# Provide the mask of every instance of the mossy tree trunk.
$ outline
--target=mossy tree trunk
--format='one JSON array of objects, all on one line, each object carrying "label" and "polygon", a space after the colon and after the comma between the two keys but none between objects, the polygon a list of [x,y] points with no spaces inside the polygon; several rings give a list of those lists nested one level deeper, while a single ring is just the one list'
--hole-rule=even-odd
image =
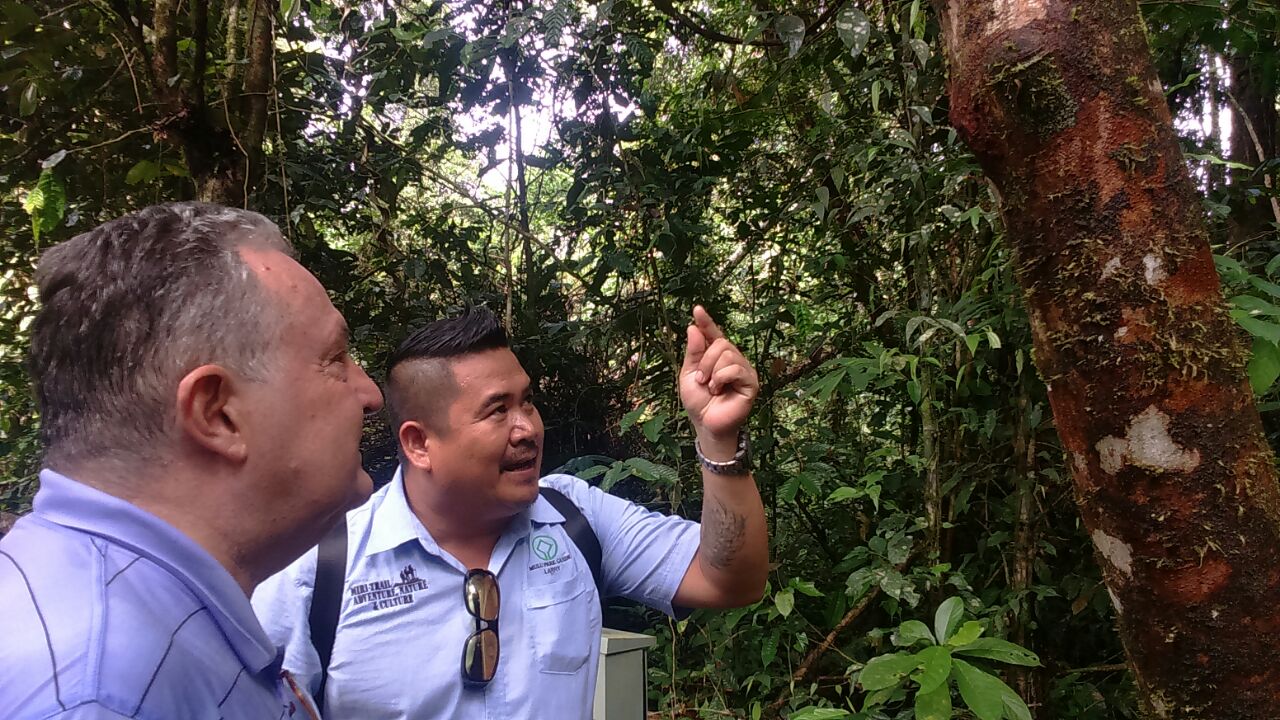
[{"label": "mossy tree trunk", "polygon": [[1048,385],[1055,421],[1071,466],[1081,515],[1091,536],[1115,605],[1121,633],[1147,713],[1155,718],[1280,718],[1280,490],[1244,370],[1247,353],[1224,306],[1198,198],[1190,182],[1134,0],[936,0],[950,62],[951,118],[1000,192],[1002,212],[1031,315],[1037,368]]}]

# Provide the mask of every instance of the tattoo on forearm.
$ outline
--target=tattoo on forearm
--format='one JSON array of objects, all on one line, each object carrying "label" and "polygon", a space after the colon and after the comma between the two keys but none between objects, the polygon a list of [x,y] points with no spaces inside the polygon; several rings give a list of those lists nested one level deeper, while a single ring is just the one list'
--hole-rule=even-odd
[{"label": "tattoo on forearm", "polygon": [[725,570],[732,564],[744,544],[746,525],[746,516],[729,508],[718,498],[714,498],[714,504],[707,508],[703,518],[702,547],[706,559],[712,568],[719,570]]}]

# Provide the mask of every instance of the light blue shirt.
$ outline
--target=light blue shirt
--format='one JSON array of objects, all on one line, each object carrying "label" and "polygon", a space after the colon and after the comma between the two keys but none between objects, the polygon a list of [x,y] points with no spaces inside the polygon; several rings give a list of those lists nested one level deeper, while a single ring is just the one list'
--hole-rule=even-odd
[{"label": "light blue shirt", "polygon": [[63,720],[275,720],[305,713],[280,682],[279,653],[260,626],[242,589],[214,558],[173,527],[134,505],[45,469],[32,513],[20,519],[0,542],[0,719],[21,720],[56,718]]},{"label": "light blue shirt", "polygon": [[[601,606],[589,567],[563,529],[564,517],[542,497],[512,521],[494,548],[488,568],[499,578],[501,597],[499,623],[501,658],[494,680],[481,688],[464,685],[461,675],[462,647],[476,623],[464,608],[462,586],[467,568],[440,548],[408,506],[399,471],[390,483],[348,516],[348,570],[326,691],[325,716],[334,720],[422,720],[427,718],[588,720],[591,715],[601,628]],[[699,524],[649,511],[565,474],[544,477],[540,484],[558,489],[579,507],[597,535],[603,551],[602,574],[607,592],[633,599],[670,614],[675,593],[699,545]],[[314,548],[293,565],[257,588],[252,601],[271,639],[285,645],[284,666],[314,692],[319,684],[319,657],[310,641],[308,620],[317,554]]]}]

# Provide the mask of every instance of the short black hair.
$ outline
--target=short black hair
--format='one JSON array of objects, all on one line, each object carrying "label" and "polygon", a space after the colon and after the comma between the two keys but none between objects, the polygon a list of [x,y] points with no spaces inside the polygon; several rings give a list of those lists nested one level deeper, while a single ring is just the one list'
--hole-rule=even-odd
[{"label": "short black hair", "polygon": [[496,316],[484,306],[466,308],[459,315],[434,321],[414,332],[403,341],[389,359],[386,368],[385,403],[393,434],[398,438],[400,428],[408,418],[420,419],[443,432],[448,424],[440,421],[456,397],[457,385],[448,361],[454,358],[486,351],[510,347],[508,335]]},{"label": "short black hair", "polygon": [[386,372],[388,379],[396,366],[406,361],[447,358],[480,352],[486,350],[510,347],[508,336],[498,319],[488,308],[481,306],[472,306],[464,309],[462,313],[454,317],[436,320],[415,331],[400,344],[387,363]]}]

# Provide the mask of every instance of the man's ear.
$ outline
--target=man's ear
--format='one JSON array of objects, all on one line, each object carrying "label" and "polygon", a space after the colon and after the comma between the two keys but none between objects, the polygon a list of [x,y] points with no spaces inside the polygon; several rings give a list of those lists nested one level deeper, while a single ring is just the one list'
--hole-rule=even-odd
[{"label": "man's ear", "polygon": [[428,472],[432,469],[429,453],[429,434],[423,423],[413,420],[406,420],[401,425],[398,432],[398,439],[401,450],[407,462],[420,469]]},{"label": "man's ear", "polygon": [[196,368],[183,377],[178,386],[176,404],[178,425],[185,437],[209,451],[238,463],[246,459],[249,450],[245,441],[245,418],[242,412],[243,400],[238,394],[243,385],[234,375],[221,366],[209,364]]}]

